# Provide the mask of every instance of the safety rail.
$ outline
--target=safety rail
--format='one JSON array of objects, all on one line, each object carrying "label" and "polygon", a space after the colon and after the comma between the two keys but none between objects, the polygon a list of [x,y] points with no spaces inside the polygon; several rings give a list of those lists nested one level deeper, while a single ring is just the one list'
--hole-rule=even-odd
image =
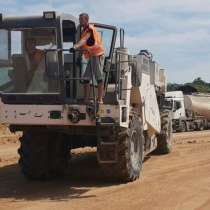
[{"label": "safety rail", "polygon": [[[68,52],[74,56],[75,56],[75,52],[80,52],[84,52],[86,50],[77,49],[76,48],[74,53],[70,52],[70,50],[68,49],[62,49],[56,48],[58,49],[45,49],[44,51],[45,55],[45,59],[46,71],[48,67],[47,64],[47,53],[52,52]],[[92,89],[94,104],[94,115],[96,118],[97,110],[97,103],[96,94],[94,86],[94,76],[93,71],[92,64],[90,61],[91,77],[91,81],[93,85]],[[83,77],[68,77],[64,79],[67,81],[74,80],[87,80],[87,78]],[[73,63],[74,68],[73,66],[73,68],[75,72],[76,64],[74,61]],[[75,60],[75,58],[72,59]]]}]

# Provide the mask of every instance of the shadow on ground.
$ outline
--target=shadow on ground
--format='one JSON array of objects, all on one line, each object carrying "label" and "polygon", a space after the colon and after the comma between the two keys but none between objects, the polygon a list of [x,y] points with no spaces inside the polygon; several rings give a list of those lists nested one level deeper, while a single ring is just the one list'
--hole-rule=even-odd
[{"label": "shadow on ground", "polygon": [[5,198],[12,199],[15,203],[22,199],[27,200],[35,200],[46,199],[58,201],[64,201],[70,199],[85,198],[92,197],[96,196],[93,194],[83,195],[87,192],[92,188],[98,188],[107,186],[112,185],[117,185],[121,183],[112,183],[107,180],[100,169],[97,163],[96,156],[96,152],[80,155],[79,154],[76,158],[74,157],[67,170],[65,175],[59,179],[42,182],[28,180],[24,178],[20,171],[18,164],[9,165],[0,168],[0,199]]}]

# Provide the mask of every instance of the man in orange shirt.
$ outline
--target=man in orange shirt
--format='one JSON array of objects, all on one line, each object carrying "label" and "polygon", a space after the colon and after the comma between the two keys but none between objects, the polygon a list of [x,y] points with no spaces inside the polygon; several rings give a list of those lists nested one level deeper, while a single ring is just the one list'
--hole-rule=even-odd
[{"label": "man in orange shirt", "polygon": [[84,74],[84,78],[86,78],[84,81],[85,85],[84,86],[85,102],[88,103],[90,94],[91,69],[92,67],[92,71],[98,83],[98,103],[103,103],[104,85],[103,71],[104,61],[104,49],[102,41],[100,35],[97,31],[93,24],[89,24],[89,18],[88,14],[84,13],[81,13],[79,17],[80,24],[82,28],[81,37],[80,41],[73,46],[74,47],[70,49],[70,52],[74,52],[77,49],[82,49],[83,51],[83,55],[88,61],[87,67]]}]

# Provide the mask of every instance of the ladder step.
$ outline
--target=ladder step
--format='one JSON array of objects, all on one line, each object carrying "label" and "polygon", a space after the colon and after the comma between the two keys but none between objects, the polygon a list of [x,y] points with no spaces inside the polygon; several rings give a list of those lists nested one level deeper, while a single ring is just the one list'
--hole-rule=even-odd
[{"label": "ladder step", "polygon": [[105,145],[110,145],[111,147],[111,145],[115,146],[119,143],[115,142],[105,142],[101,141],[100,143],[102,146]]},{"label": "ladder step", "polygon": [[101,126],[114,126],[116,124],[112,123],[105,123],[99,122],[98,125]]},{"label": "ladder step", "polygon": [[116,161],[105,161],[98,159],[98,162],[102,164],[114,164],[118,162]]}]

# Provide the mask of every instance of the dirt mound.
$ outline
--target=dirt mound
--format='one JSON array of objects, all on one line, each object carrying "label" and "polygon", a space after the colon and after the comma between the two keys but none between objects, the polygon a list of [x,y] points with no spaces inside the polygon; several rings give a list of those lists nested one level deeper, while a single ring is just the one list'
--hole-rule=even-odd
[{"label": "dirt mound", "polygon": [[1,144],[12,143],[17,143],[19,139],[22,134],[21,132],[12,133],[9,129],[9,127],[4,125],[0,125],[0,146]]}]

